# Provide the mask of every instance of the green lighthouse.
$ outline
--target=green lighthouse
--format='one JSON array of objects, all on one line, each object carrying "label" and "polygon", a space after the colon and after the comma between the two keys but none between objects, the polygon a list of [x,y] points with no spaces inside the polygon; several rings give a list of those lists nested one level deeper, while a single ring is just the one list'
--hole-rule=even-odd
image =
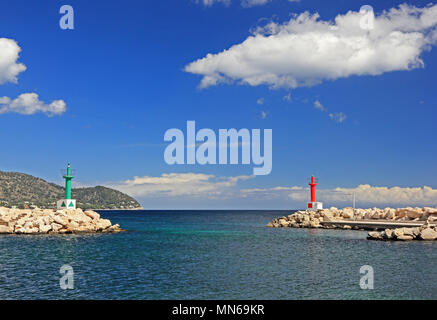
[{"label": "green lighthouse", "polygon": [[68,164],[67,169],[66,175],[63,176],[63,177],[65,180],[65,199],[71,199],[71,181],[73,178],[73,176],[71,174],[71,169],[70,164]]},{"label": "green lighthouse", "polygon": [[70,164],[68,164],[66,174],[62,176],[65,180],[65,199],[60,199],[62,200],[57,201],[57,209],[76,209],[76,200],[72,199],[71,198],[71,180],[74,178],[71,173],[71,169]]}]

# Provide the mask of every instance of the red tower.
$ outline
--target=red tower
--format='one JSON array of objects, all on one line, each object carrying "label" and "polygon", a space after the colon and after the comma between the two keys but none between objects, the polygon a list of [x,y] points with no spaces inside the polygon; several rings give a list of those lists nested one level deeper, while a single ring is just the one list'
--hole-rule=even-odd
[{"label": "red tower", "polygon": [[311,183],[309,183],[309,185],[311,188],[311,202],[316,202],[316,189],[317,183],[315,183],[315,179],[313,175],[311,178]]},{"label": "red tower", "polygon": [[323,205],[321,202],[317,202],[316,199],[316,188],[317,184],[315,181],[315,179],[313,175],[311,178],[311,183],[310,181],[309,185],[311,188],[311,202],[308,203],[308,209],[313,210],[319,210],[323,209]]}]

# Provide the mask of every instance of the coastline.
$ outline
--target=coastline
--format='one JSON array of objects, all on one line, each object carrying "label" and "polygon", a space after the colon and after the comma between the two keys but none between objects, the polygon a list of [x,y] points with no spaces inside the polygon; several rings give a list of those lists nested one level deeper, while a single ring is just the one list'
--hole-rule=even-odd
[{"label": "coastline", "polygon": [[267,227],[276,228],[313,228],[355,230],[372,230],[368,234],[368,240],[437,240],[437,208],[425,207],[421,208],[417,207],[397,208],[389,208],[381,209],[377,208],[365,209],[354,209],[350,207],[340,209],[332,207],[328,209],[298,211],[289,215],[276,218],[267,224]]},{"label": "coastline", "polygon": [[108,209],[93,209],[91,210],[98,211],[103,211],[101,212],[108,211],[137,211],[146,210],[142,207],[138,207],[134,208],[124,208]]}]

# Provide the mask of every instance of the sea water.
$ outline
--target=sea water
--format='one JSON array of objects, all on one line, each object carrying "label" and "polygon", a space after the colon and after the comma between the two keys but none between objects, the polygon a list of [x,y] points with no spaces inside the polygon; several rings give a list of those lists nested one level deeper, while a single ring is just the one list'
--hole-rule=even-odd
[{"label": "sea water", "polygon": [[[366,240],[367,233],[361,231],[278,228],[265,228],[266,224],[276,217],[289,214],[293,211],[122,211],[100,212],[104,216],[129,231],[117,234],[67,235],[0,235],[0,299],[437,299],[437,242],[383,242]],[[372,266],[374,273],[374,289],[363,290],[360,286],[360,268],[364,265]],[[60,280],[63,276],[59,269],[64,265],[71,266],[73,271],[74,289],[61,289]]]}]

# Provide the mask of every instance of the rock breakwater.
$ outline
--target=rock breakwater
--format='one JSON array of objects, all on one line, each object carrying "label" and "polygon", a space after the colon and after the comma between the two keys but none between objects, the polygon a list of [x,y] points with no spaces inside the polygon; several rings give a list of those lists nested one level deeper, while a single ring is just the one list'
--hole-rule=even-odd
[{"label": "rock breakwater", "polygon": [[97,212],[90,210],[83,211],[82,209],[54,210],[50,209],[13,209],[0,207],[0,234],[57,234],[80,233],[94,233],[99,232],[106,233],[123,231],[118,224],[112,225],[110,220],[101,218]]},{"label": "rock breakwater", "polygon": [[368,233],[368,240],[398,240],[402,241],[415,240],[437,240],[437,228],[428,224],[420,227],[409,228],[405,228],[387,229],[380,232],[376,231]]},{"label": "rock breakwater", "polygon": [[[290,215],[279,217],[267,224],[267,227],[278,228],[290,227],[293,228],[320,228],[331,229],[333,228],[363,230],[376,230],[373,232],[369,233],[369,239],[382,240],[437,240],[437,231],[435,228],[437,221],[437,208],[427,207],[421,208],[417,207],[397,208],[389,208],[381,209],[377,208],[365,209],[354,209],[350,207],[342,209],[332,207],[328,209],[313,211],[309,210],[303,211],[297,211]],[[415,228],[398,228],[403,225],[411,225]],[[375,232],[381,229],[385,231]],[[434,232],[436,232],[436,237],[434,238]]]}]

